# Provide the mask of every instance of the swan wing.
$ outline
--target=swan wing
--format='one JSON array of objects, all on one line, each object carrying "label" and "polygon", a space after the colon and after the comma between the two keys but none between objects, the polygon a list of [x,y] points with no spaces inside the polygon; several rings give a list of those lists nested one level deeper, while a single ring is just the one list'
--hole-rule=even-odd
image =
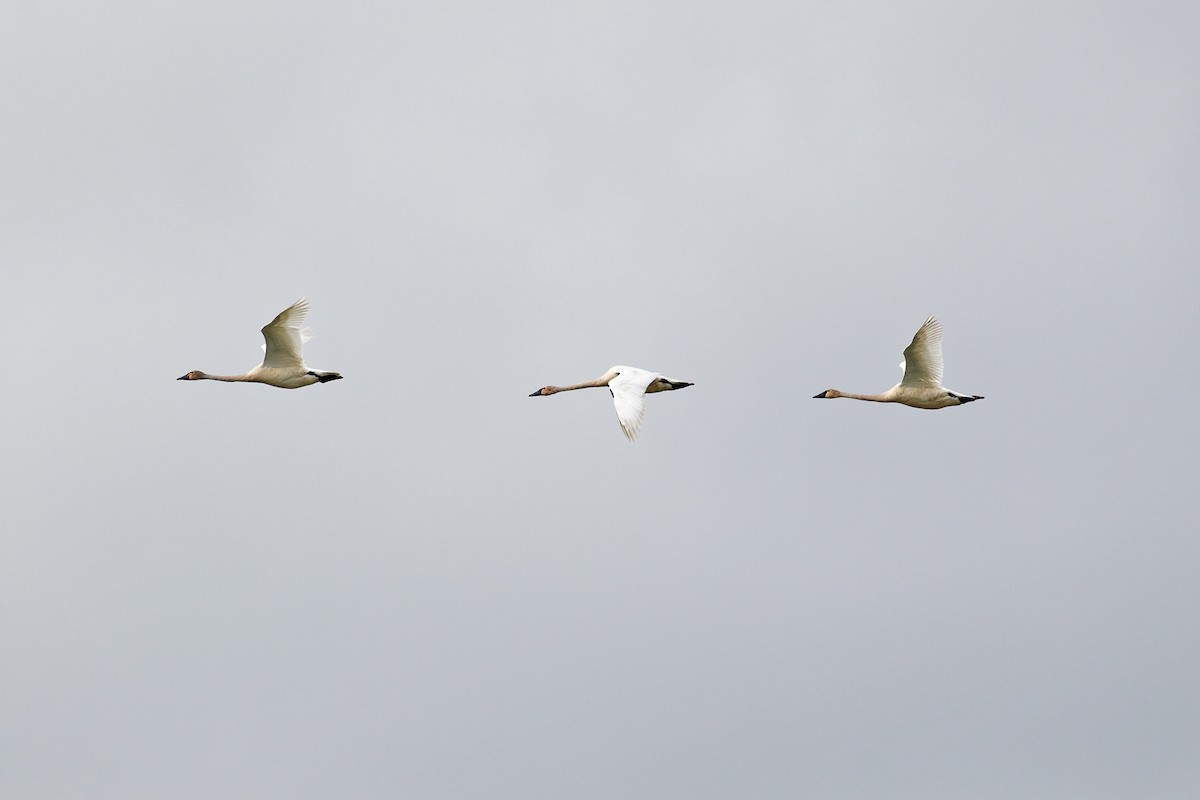
[{"label": "swan wing", "polygon": [[306,318],[309,310],[309,304],[302,298],[279,314],[261,330],[265,340],[265,355],[262,366],[269,368],[290,367],[303,367],[302,346],[307,337],[300,327]]},{"label": "swan wing", "polygon": [[644,418],[645,409],[644,404],[646,389],[660,375],[640,369],[619,367],[619,374],[608,383],[613,396],[616,413],[623,433],[630,442],[635,441],[640,431]]},{"label": "swan wing", "polygon": [[904,351],[904,376],[900,385],[906,387],[940,388],[943,376],[942,337],[942,329],[940,324],[931,314],[916,333],[911,343]]}]

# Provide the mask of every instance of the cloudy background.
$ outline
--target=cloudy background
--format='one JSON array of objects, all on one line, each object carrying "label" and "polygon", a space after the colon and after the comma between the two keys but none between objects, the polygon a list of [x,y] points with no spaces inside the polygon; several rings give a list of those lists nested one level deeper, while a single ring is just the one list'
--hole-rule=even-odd
[{"label": "cloudy background", "polygon": [[[1193,798],[1200,792],[1200,549],[1196,520],[1200,214],[1200,15],[1194,3],[453,3],[25,3],[0,4],[0,426],[0,793],[7,798]],[[302,294],[312,302],[307,363],[347,379],[298,391],[173,380],[190,369],[236,374],[258,363],[261,326]],[[901,351],[928,313],[944,322],[947,386],[988,399],[941,412],[810,398],[823,388],[879,392],[898,380]],[[696,383],[687,391],[650,397],[641,440],[625,442],[603,390],[531,400],[535,388],[590,379],[623,362]]]}]

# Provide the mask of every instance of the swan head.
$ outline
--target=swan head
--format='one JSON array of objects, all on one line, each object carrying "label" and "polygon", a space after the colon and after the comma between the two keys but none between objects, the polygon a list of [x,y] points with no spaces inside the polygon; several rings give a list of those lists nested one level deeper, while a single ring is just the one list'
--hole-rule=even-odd
[{"label": "swan head", "polygon": [[539,389],[528,396],[532,397],[543,396],[547,396],[551,395],[555,393],[554,387],[547,386]]},{"label": "swan head", "polygon": [[833,399],[841,396],[841,393],[835,389],[829,389],[814,396],[814,399]]},{"label": "swan head", "polygon": [[176,379],[179,380],[200,380],[205,378],[207,376],[201,371],[191,371]]}]

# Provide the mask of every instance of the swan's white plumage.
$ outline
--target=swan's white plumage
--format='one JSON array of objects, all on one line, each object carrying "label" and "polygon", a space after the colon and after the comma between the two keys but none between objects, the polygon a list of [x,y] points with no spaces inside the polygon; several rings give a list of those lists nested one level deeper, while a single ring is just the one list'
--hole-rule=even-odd
[{"label": "swan's white plumage", "polygon": [[548,396],[562,392],[593,387],[607,387],[611,392],[618,421],[623,433],[630,442],[635,441],[640,432],[645,415],[644,398],[647,393],[670,391],[694,385],[689,382],[672,380],[654,372],[626,366],[614,366],[598,378],[569,386],[546,386],[534,392],[530,396]]},{"label": "swan's white plumage", "polygon": [[846,398],[878,402],[897,403],[923,409],[938,409],[972,402],[985,398],[977,395],[967,395],[947,389],[943,386],[942,329],[939,322],[931,315],[925,321],[904,351],[905,360],[900,364],[903,374],[902,381],[882,394],[867,395],[844,392],[830,388],[814,397],[818,398]]},{"label": "swan's white plumage", "polygon": [[295,368],[304,366],[302,355],[303,343],[310,338],[307,331],[300,329],[310,309],[306,299],[302,298],[279,314],[261,330],[264,340],[265,357],[261,365],[266,368]]},{"label": "swan's white plumage", "polygon": [[904,351],[904,361],[901,365],[904,370],[904,376],[899,386],[923,388],[941,388],[943,373],[942,340],[942,329],[940,324],[931,314],[915,334],[911,343]]},{"label": "swan's white plumage", "polygon": [[243,374],[230,376],[210,375],[200,371],[191,371],[178,380],[213,380],[229,382],[252,382],[290,389],[341,379],[341,375],[335,372],[309,369],[304,362],[302,352],[303,343],[309,339],[307,332],[300,327],[306,318],[309,308],[307,301],[303,297],[282,312],[260,330],[264,339],[263,347],[265,355],[262,363]]},{"label": "swan's white plumage", "polygon": [[619,373],[607,384],[612,392],[617,417],[623,433],[630,442],[635,441],[640,432],[644,420],[645,410],[644,402],[646,391],[650,384],[662,376],[657,374],[636,368],[621,366],[612,368]]}]

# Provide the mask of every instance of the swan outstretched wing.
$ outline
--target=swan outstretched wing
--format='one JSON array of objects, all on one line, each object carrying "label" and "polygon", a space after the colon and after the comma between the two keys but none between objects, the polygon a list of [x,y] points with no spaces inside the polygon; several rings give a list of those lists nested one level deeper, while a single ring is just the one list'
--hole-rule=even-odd
[{"label": "swan outstretched wing", "polygon": [[644,417],[644,405],[646,388],[660,375],[640,369],[620,367],[618,375],[610,381],[608,385],[613,396],[615,408],[619,423],[624,434],[629,441],[635,441],[640,431]]},{"label": "swan outstretched wing", "polygon": [[278,315],[261,330],[265,340],[265,355],[262,366],[270,368],[289,367],[303,367],[302,346],[308,337],[301,327],[308,314],[309,307],[306,299],[302,298]]},{"label": "swan outstretched wing", "polygon": [[943,376],[943,363],[941,342],[942,338],[941,324],[930,315],[915,335],[911,343],[904,351],[904,376],[900,385],[906,387],[940,388]]}]

